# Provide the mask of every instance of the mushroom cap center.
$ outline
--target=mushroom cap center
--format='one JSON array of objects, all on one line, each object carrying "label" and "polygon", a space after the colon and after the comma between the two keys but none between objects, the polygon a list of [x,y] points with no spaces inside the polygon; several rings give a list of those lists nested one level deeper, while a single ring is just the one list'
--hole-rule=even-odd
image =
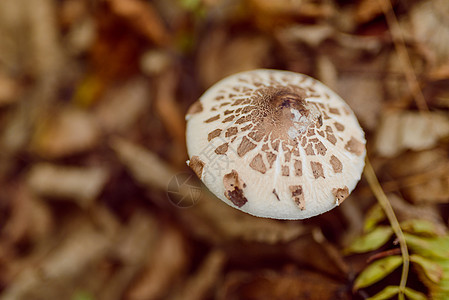
[{"label": "mushroom cap center", "polygon": [[316,124],[317,128],[322,125],[322,119],[319,110],[312,104],[305,100],[306,94],[304,90],[295,86],[277,86],[273,87],[267,87],[259,89],[255,92],[250,107],[254,110],[250,113],[252,123],[256,125],[253,131],[257,133],[261,136],[266,136],[271,134],[271,139],[293,140],[305,133],[312,124]]}]

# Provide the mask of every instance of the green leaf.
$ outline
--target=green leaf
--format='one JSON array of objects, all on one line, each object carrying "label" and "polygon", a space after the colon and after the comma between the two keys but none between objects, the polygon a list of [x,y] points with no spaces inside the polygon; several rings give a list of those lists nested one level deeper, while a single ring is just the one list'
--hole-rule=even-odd
[{"label": "green leaf", "polygon": [[[375,295],[373,296],[368,298],[367,300],[384,300],[392,298],[394,296],[399,293],[399,286],[387,286],[381,291]],[[408,299],[415,300],[425,300],[428,298],[422,293],[406,287],[404,291],[404,293],[407,297]]]},{"label": "green leaf", "polygon": [[410,261],[417,265],[418,269],[417,267],[418,272],[427,277],[432,282],[437,284],[442,278],[443,274],[443,270],[441,266],[437,263],[435,262],[418,255],[414,254],[410,256]]},{"label": "green leaf", "polygon": [[366,300],[382,300],[389,299],[395,295],[398,294],[399,290],[399,287],[397,286],[387,286],[381,291],[375,295],[371,297],[370,297]]},{"label": "green leaf", "polygon": [[413,252],[430,259],[449,259],[449,237],[430,237],[432,238],[420,237],[415,235],[404,233],[405,238],[408,246]]},{"label": "green leaf", "polygon": [[372,230],[379,222],[383,221],[386,217],[384,212],[380,205],[377,204],[372,207],[368,211],[366,214],[364,226],[364,232],[368,232]]},{"label": "green leaf", "polygon": [[401,222],[400,226],[401,226],[402,230],[410,233],[415,234],[429,236],[439,236],[439,230],[436,225],[436,224],[432,222],[427,220],[414,219],[412,220],[408,220]]},{"label": "green leaf", "polygon": [[357,290],[371,285],[377,282],[385,277],[398,267],[398,266],[402,264],[402,256],[394,255],[396,256],[390,256],[380,259],[376,261],[371,264],[359,274],[354,283],[353,290]]},{"label": "green leaf", "polygon": [[361,253],[370,251],[375,250],[379,248],[383,245],[392,237],[393,231],[390,226],[379,226],[370,232],[362,236],[357,239],[344,251],[346,254],[353,253]]},{"label": "green leaf", "polygon": [[424,300],[428,299],[426,295],[422,293],[412,289],[406,287],[404,292],[407,298],[413,300]]},{"label": "green leaf", "polygon": [[86,291],[78,290],[80,291],[76,291],[72,296],[72,300],[94,300],[94,296],[90,293]]}]

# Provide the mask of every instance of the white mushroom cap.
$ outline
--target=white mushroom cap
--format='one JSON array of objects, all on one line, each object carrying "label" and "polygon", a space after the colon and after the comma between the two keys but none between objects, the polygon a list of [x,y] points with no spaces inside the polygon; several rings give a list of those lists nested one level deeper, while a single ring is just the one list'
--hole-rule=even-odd
[{"label": "white mushroom cap", "polygon": [[236,74],[223,79],[207,90],[203,96],[191,106],[187,114],[187,146],[190,159],[189,165],[212,193],[229,205],[256,216],[280,219],[304,219],[326,212],[337,206],[349,195],[360,179],[366,154],[364,133],[351,109],[340,97],[322,83],[306,75],[285,71],[260,69]]}]

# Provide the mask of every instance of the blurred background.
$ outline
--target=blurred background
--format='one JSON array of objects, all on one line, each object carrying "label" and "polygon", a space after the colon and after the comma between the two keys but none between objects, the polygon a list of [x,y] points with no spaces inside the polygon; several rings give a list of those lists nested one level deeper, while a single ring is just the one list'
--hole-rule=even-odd
[{"label": "blurred background", "polygon": [[449,208],[449,2],[445,0],[152,0],[4,0],[0,2],[0,299],[71,299],[76,300],[155,299],[365,299],[384,290],[384,299],[395,297],[401,274],[401,254],[389,223],[364,178],[343,205],[323,215],[304,221],[280,221],[253,217],[231,208],[209,194],[186,166],[185,111],[210,85],[230,74],[259,67],[296,71],[315,77],[339,93],[353,109],[366,133],[369,158],[406,234],[411,262],[407,283],[410,299],[449,299],[449,242],[447,231]]}]

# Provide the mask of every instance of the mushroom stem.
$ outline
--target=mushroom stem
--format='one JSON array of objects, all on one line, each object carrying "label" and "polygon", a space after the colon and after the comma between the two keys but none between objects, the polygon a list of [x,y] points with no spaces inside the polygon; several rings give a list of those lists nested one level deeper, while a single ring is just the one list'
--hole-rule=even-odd
[{"label": "mushroom stem", "polygon": [[384,211],[399,242],[403,263],[401,278],[399,286],[399,292],[398,296],[400,300],[404,299],[404,293],[406,286],[409,269],[409,264],[410,260],[409,256],[408,249],[406,242],[405,237],[398,221],[393,209],[376,176],[375,172],[369,160],[367,155],[365,163],[365,167],[364,172],[366,178],[371,189],[378,202]]}]

